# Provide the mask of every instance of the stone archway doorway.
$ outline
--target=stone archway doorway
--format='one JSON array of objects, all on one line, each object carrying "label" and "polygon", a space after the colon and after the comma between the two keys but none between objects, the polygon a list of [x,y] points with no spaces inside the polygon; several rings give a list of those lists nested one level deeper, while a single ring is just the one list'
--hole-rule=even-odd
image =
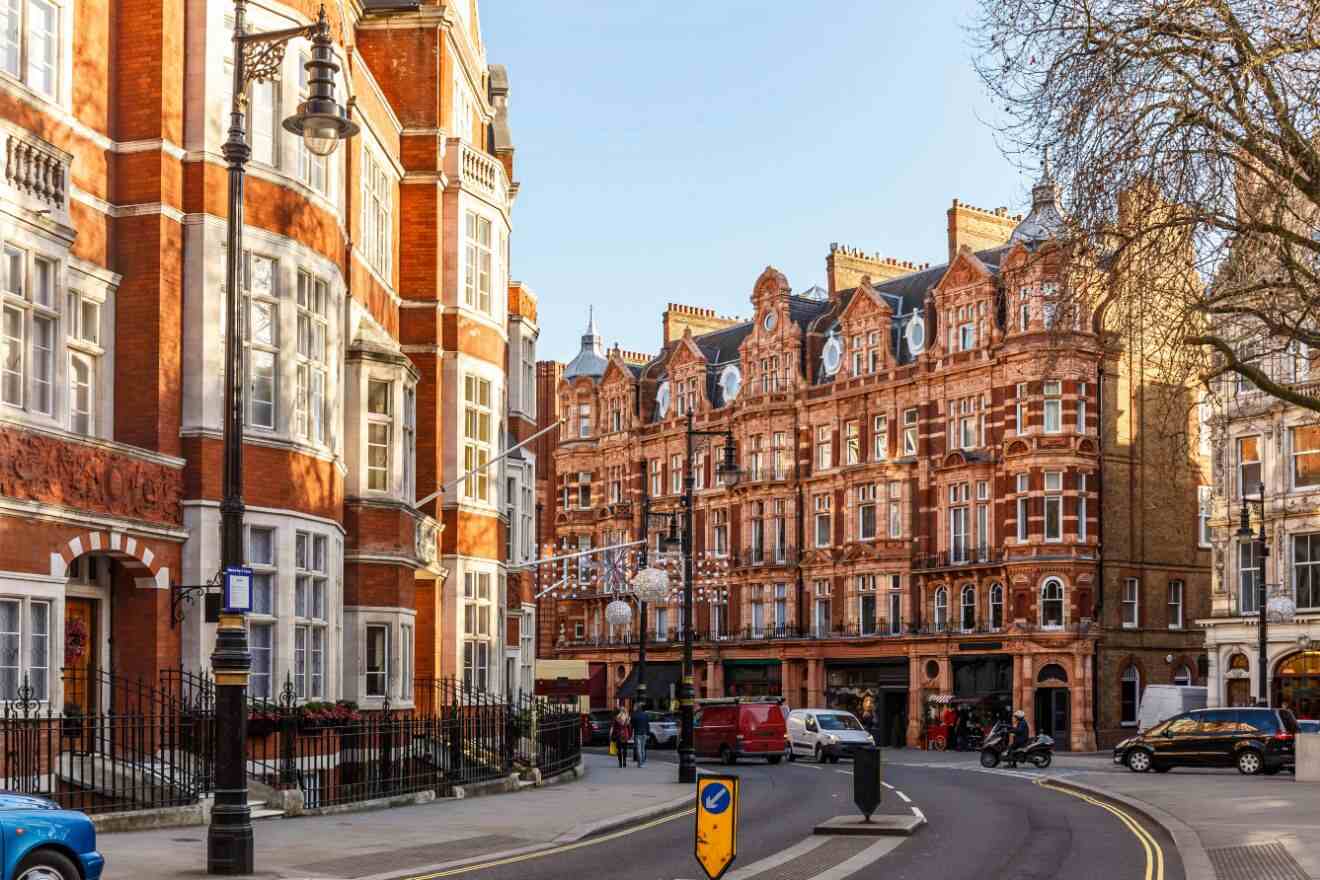
[{"label": "stone archway doorway", "polygon": [[1071,738],[1071,711],[1067,672],[1061,665],[1051,663],[1041,668],[1037,680],[1034,699],[1035,733],[1053,737],[1057,750],[1069,750]]}]

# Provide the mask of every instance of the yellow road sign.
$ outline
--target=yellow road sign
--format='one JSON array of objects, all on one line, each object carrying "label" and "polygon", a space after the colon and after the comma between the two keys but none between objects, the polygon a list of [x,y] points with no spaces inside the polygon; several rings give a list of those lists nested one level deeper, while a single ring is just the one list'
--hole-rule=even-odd
[{"label": "yellow road sign", "polygon": [[702,775],[697,779],[697,793],[695,839],[695,857],[710,880],[719,880],[732,864],[736,856],[739,778],[733,775]]}]

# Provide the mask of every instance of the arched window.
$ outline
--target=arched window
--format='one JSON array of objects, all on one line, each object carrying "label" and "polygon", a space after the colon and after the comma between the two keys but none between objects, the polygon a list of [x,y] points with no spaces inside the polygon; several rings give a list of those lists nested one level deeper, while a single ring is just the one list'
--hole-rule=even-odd
[{"label": "arched window", "polygon": [[1062,584],[1058,579],[1052,578],[1044,583],[1041,592],[1041,608],[1040,615],[1042,628],[1061,628],[1064,624],[1064,589]]},{"label": "arched window", "polygon": [[991,628],[997,630],[1003,628],[1004,622],[1004,590],[1001,584],[997,583],[991,586],[990,597],[990,624]]},{"label": "arched window", "polygon": [[1176,671],[1173,678],[1173,684],[1180,686],[1190,686],[1192,683],[1192,673],[1189,667],[1184,664],[1179,667]]},{"label": "arched window", "polygon": [[1120,693],[1121,709],[1120,720],[1122,725],[1134,727],[1137,723],[1137,717],[1140,698],[1140,672],[1135,666],[1129,665],[1122,673],[1120,683]]},{"label": "arched window", "polygon": [[948,627],[948,592],[946,587],[939,587],[935,594],[935,623],[937,630],[943,631]]},{"label": "arched window", "polygon": [[976,623],[976,592],[974,586],[968,584],[963,587],[961,594],[961,628],[965,631],[969,632],[975,629]]}]

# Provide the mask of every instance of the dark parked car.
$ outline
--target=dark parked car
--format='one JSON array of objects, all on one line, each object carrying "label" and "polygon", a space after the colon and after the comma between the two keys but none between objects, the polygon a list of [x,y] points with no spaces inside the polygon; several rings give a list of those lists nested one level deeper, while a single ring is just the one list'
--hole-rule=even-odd
[{"label": "dark parked car", "polygon": [[1290,710],[1259,707],[1203,709],[1181,714],[1158,724],[1139,735],[1123,740],[1114,748],[1113,759],[1116,764],[1124,764],[1135,772],[1166,772],[1176,766],[1215,767],[1237,767],[1241,773],[1249,775],[1260,773],[1272,775],[1295,764],[1295,736],[1299,729],[1295,716]]},{"label": "dark parked car", "polygon": [[585,718],[584,732],[585,744],[590,745],[599,745],[608,744],[610,729],[615,712],[611,710],[593,710]]}]

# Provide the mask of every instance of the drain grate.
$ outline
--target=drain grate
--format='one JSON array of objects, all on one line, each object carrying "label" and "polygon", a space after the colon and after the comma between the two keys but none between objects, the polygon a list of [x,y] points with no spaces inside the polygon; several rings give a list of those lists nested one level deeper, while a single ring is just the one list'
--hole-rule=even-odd
[{"label": "drain grate", "polygon": [[496,835],[485,835],[414,847],[389,849],[332,860],[298,866],[295,870],[322,877],[355,878],[459,860],[526,846],[532,842],[524,838]]},{"label": "drain grate", "polygon": [[747,880],[807,880],[841,864],[877,842],[877,837],[836,837],[829,842],[813,849],[796,858],[745,879]]},{"label": "drain grate", "polygon": [[1206,850],[1218,880],[1309,880],[1309,876],[1291,856],[1283,844],[1275,843],[1216,848]]}]

